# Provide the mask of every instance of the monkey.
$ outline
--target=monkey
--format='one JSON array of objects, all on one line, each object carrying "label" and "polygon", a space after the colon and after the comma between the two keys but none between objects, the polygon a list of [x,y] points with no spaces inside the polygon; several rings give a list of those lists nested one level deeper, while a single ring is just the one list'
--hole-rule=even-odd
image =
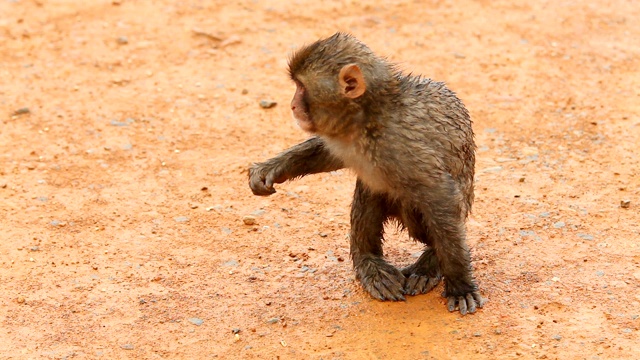
[{"label": "monkey", "polygon": [[[486,301],[480,294],[471,269],[470,251],[466,243],[465,222],[474,201],[475,142],[469,113],[457,95],[443,84],[421,76],[406,75],[394,64],[374,54],[369,47],[352,35],[339,32],[296,50],[288,59],[289,75],[296,88],[290,107],[299,127],[312,137],[263,162],[251,164],[248,173],[248,183],[254,195],[267,196],[276,192],[274,185],[308,175],[350,168],[357,176],[350,214],[350,255],[357,279],[372,297],[382,300],[401,301],[405,296],[430,292],[443,280],[447,308],[451,313],[457,309],[463,315],[476,312]],[[393,220],[415,240],[425,245],[425,250],[414,264],[399,270],[386,261],[383,254],[384,224]]]}]

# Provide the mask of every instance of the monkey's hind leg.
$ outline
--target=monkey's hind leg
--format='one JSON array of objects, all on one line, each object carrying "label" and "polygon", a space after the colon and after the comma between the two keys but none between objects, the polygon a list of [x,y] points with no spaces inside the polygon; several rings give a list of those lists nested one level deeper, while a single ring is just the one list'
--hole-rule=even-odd
[{"label": "monkey's hind leg", "polygon": [[429,292],[439,284],[442,279],[438,264],[438,260],[433,249],[428,246],[415,263],[402,269],[401,271],[406,278],[404,289],[405,294],[410,295],[424,294]]},{"label": "monkey's hind leg", "polygon": [[356,186],[351,213],[350,251],[357,277],[363,286],[372,296],[381,300],[391,300],[395,301],[404,300],[404,289],[405,277],[400,271],[383,259],[382,240],[384,224],[389,216],[390,205],[386,195],[373,193],[358,179]]},{"label": "monkey's hind leg", "polygon": [[423,215],[409,204],[404,205],[398,215],[399,220],[408,231],[411,238],[428,246],[415,263],[401,270],[407,279],[404,290],[406,294],[411,295],[424,294],[430,291],[439,284],[442,279],[438,260],[429,240],[428,235],[428,231],[424,225]]},{"label": "monkey's hind leg", "polygon": [[461,315],[475,312],[477,308],[482,308],[485,301],[481,296],[472,274],[470,257],[470,253],[466,244],[466,237],[463,214],[461,209],[462,197],[455,183],[450,176],[443,176],[439,182],[430,188],[421,190],[423,194],[429,194],[418,203],[417,208],[421,208],[422,218],[428,239],[428,243],[432,246],[438,262],[438,266],[444,278],[445,295],[447,299],[447,306],[449,311],[455,311],[457,305]]}]

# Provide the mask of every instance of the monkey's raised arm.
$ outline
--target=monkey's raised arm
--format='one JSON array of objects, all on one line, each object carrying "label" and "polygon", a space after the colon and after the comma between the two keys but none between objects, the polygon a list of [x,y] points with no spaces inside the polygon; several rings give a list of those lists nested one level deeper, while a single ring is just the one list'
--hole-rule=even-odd
[{"label": "monkey's raised arm", "polygon": [[255,195],[266,196],[270,195],[276,192],[273,186],[274,183],[279,183],[311,174],[334,171],[344,167],[343,162],[331,154],[321,138],[315,136],[286,150],[275,157],[264,162],[254,164],[249,170],[249,185]]}]

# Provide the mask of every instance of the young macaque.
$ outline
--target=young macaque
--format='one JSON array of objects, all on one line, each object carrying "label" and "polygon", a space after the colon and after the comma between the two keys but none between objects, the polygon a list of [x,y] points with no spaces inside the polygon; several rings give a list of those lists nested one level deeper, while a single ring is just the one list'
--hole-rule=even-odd
[{"label": "young macaque", "polygon": [[[291,103],[292,113],[302,129],[312,134],[311,138],[264,162],[254,164],[249,170],[249,185],[255,195],[265,196],[275,193],[274,184],[312,174],[347,168],[354,170],[357,178],[351,212],[350,251],[356,275],[362,285],[372,296],[381,300],[404,300],[404,296],[430,292],[444,276],[444,293],[449,311],[459,310],[461,314],[474,313],[485,301],[480,295],[472,274],[464,224],[473,202],[475,147],[470,117],[462,102],[442,83],[417,76],[404,75],[392,64],[377,56],[364,44],[351,35],[337,33],[332,36],[302,48],[293,54],[289,61],[289,74],[297,87]],[[384,260],[382,245],[384,224],[390,220],[397,220],[412,238],[427,246],[415,264],[399,270]]]}]

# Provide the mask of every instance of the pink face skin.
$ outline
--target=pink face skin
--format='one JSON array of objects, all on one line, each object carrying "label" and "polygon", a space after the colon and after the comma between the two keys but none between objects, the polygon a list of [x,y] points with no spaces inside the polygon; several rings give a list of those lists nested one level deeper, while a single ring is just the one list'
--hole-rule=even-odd
[{"label": "pink face skin", "polygon": [[297,121],[299,127],[303,130],[307,132],[313,133],[315,130],[314,122],[310,119],[307,106],[304,100],[305,91],[304,87],[300,84],[296,84],[296,91],[293,98],[291,102],[291,107],[294,117]]}]

